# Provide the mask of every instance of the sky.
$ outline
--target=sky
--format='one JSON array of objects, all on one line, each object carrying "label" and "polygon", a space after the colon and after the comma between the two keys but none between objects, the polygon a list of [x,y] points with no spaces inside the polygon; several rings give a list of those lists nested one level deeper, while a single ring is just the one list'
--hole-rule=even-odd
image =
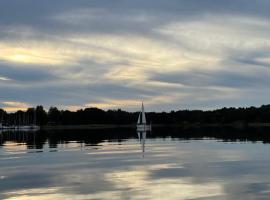
[{"label": "sky", "polygon": [[88,107],[98,107],[102,109],[121,109],[131,111],[139,110],[142,99],[148,111],[166,111],[184,109],[198,109],[209,110],[224,107],[236,107],[257,106],[270,103],[270,0],[105,0],[0,0],[0,107],[10,112],[41,104],[47,109],[51,106],[56,106],[61,109],[75,110]]}]

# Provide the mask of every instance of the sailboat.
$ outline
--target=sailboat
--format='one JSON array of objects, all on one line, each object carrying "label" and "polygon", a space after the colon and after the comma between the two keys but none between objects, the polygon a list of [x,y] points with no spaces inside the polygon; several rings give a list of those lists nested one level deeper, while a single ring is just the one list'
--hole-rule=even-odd
[{"label": "sailboat", "polygon": [[151,131],[151,125],[147,124],[146,119],[144,107],[143,103],[142,101],[142,105],[140,113],[138,118],[137,125],[137,132],[139,140],[140,140],[143,156],[144,158],[145,149],[146,135],[147,131]]},{"label": "sailboat", "polygon": [[146,119],[146,117],[143,103],[142,101],[142,105],[140,113],[138,118],[137,125],[137,130],[138,132],[151,131],[151,125],[147,124]]}]

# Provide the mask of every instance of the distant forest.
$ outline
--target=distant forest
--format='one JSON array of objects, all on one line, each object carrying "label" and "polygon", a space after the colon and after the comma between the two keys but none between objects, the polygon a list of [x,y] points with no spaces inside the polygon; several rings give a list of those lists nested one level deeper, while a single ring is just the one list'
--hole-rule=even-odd
[{"label": "distant forest", "polygon": [[[30,108],[26,111],[18,111],[14,113],[8,113],[2,109],[0,109],[0,123],[8,125],[25,124],[30,124],[34,123],[42,126],[45,125],[77,125],[100,124],[136,124],[139,112],[127,112],[119,109],[117,110],[110,110],[106,111],[96,108],[91,108],[81,109],[77,111],[60,110],[55,107],[51,107],[48,112],[44,110],[43,106],[38,106],[35,108]],[[260,107],[236,108],[224,108],[211,111],[191,110],[183,110],[167,112],[151,112],[147,113],[147,122],[155,124],[183,124],[187,123],[212,124],[220,124],[239,123],[243,124],[248,123],[270,123],[270,105],[263,105]]]}]

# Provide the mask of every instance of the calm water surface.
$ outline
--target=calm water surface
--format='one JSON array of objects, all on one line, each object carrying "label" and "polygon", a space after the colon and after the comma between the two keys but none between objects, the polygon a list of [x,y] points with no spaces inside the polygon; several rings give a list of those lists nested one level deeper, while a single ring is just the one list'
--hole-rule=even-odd
[{"label": "calm water surface", "polygon": [[168,133],[163,136],[154,136],[154,132],[148,135],[144,156],[141,150],[141,145],[136,137],[137,133],[132,131],[106,130],[96,132],[88,131],[65,131],[49,133],[0,133],[0,199],[9,199],[26,200],[37,199],[41,200],[54,199],[189,199],[220,199],[269,199],[270,193],[270,145],[261,141],[231,141],[206,137],[192,138],[173,137]]}]

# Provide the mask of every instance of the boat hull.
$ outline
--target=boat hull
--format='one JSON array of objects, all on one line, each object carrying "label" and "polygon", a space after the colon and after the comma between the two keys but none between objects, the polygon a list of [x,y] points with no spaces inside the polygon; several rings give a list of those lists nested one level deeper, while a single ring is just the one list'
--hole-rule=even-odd
[{"label": "boat hull", "polygon": [[39,126],[35,125],[26,125],[24,126],[17,126],[16,125],[15,130],[23,130],[25,131],[30,130],[28,131],[33,130],[38,130],[41,128]]},{"label": "boat hull", "polygon": [[31,131],[36,130],[40,130],[40,127],[36,125],[28,125],[30,126],[26,125],[28,126],[4,126],[0,127],[0,130],[18,130],[29,131],[27,130]]},{"label": "boat hull", "polygon": [[151,125],[142,124],[138,124],[137,127],[137,131],[140,132],[151,131],[152,127],[151,129]]}]

